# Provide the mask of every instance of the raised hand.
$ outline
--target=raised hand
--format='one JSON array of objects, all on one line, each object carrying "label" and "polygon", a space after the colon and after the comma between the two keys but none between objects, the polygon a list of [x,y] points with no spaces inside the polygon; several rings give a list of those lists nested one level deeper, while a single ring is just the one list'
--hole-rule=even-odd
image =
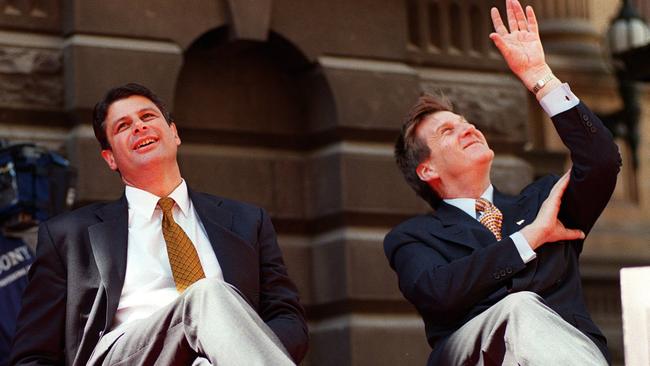
[{"label": "raised hand", "polygon": [[513,73],[519,77],[527,88],[531,90],[537,81],[552,73],[546,62],[543,49],[539,34],[537,19],[531,6],[527,6],[525,13],[518,0],[506,0],[507,17],[509,30],[504,24],[498,10],[494,7],[490,10],[495,32],[490,34],[490,38],[501,53]]},{"label": "raised hand", "polygon": [[569,172],[566,172],[554,186],[546,199],[543,203],[537,216],[533,222],[521,230],[522,235],[525,237],[532,249],[535,249],[543,244],[565,240],[569,240],[584,239],[585,234],[579,230],[566,228],[557,217],[560,208],[562,196],[569,182]]}]

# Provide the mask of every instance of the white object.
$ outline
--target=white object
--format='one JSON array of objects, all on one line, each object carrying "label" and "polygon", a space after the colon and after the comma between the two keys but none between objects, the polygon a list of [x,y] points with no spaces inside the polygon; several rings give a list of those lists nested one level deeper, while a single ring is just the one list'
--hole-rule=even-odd
[{"label": "white object", "polygon": [[642,267],[622,268],[620,274],[623,326],[624,341],[625,363],[626,366],[645,366],[650,365],[650,266],[646,267]]}]

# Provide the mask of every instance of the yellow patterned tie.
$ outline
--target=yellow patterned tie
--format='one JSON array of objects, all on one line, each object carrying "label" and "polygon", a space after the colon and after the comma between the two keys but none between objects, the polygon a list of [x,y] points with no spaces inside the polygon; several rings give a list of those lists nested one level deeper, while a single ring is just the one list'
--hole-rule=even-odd
[{"label": "yellow patterned tie", "polygon": [[172,209],[175,203],[173,199],[168,197],[159,199],[158,204],[163,211],[162,228],[163,235],[166,242],[167,251],[171,267],[177,290],[182,292],[193,283],[205,277],[197,252],[192,242],[180,226],[173,219]]},{"label": "yellow patterned tie", "polygon": [[497,240],[502,240],[501,232],[503,216],[500,210],[489,201],[483,198],[476,199],[476,204],[475,208],[478,214],[483,213],[480,217],[479,221],[494,234]]}]

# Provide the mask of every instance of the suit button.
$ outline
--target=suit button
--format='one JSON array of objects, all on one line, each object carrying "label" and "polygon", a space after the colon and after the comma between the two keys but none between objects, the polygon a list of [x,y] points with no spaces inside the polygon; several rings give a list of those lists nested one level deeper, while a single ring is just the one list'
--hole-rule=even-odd
[{"label": "suit button", "polygon": [[499,273],[501,277],[507,276],[506,275],[506,271],[503,269],[499,271],[501,272]]},{"label": "suit button", "polygon": [[592,127],[593,125],[591,121],[586,121],[585,124],[587,127]]},{"label": "suit button", "polygon": [[589,120],[589,116],[585,114],[583,116],[582,114],[582,118],[584,121],[588,121]]},{"label": "suit button", "polygon": [[591,127],[590,130],[592,133],[596,133],[596,131],[597,131],[595,127]]},{"label": "suit button", "polygon": [[496,272],[493,273],[493,277],[495,280],[499,280],[500,278],[499,274]]},{"label": "suit button", "polygon": [[512,271],[511,267],[507,267],[506,269],[506,273],[509,274],[513,273],[512,272]]}]

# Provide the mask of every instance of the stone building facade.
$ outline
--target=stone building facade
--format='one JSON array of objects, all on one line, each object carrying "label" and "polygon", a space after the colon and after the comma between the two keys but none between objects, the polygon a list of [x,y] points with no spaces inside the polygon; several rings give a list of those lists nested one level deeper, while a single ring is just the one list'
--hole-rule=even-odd
[{"label": "stone building facade", "polygon": [[[303,365],[423,365],[429,352],[420,318],[398,292],[396,278],[383,255],[382,238],[394,224],[428,209],[404,183],[392,160],[392,144],[407,109],[421,92],[442,92],[454,100],[458,110],[485,132],[497,154],[492,179],[502,191],[515,192],[536,177],[549,173],[561,173],[567,166],[567,155],[549,122],[531,96],[509,72],[489,40],[489,7],[504,3],[496,0],[195,0],[185,1],[141,0],[10,0],[0,2],[0,137],[12,142],[32,141],[63,152],[78,170],[77,206],[120,196],[120,178],[104,166],[90,123],[90,109],[109,87],[134,80],[156,91],[170,106],[183,141],[179,158],[183,175],[193,188],[262,205],[272,214],[292,279],[296,280],[310,320],[311,349]],[[619,267],[650,263],[649,231],[650,177],[648,108],[644,102],[639,170],[623,169],[615,197],[588,240],[582,262],[585,291],[595,320],[607,333],[616,362],[623,363],[618,280]],[[604,60],[597,20],[617,10],[608,0],[531,0],[540,18],[542,35],[551,66],[592,109],[606,111],[618,107],[615,82]]]}]

